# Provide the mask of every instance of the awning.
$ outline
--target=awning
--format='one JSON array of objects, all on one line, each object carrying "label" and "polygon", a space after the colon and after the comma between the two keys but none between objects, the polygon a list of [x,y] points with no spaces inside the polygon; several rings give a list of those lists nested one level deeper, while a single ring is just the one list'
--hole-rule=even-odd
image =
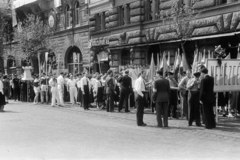
[{"label": "awning", "polygon": [[12,2],[14,3],[13,4],[12,9],[15,9],[23,6],[34,2],[37,2],[37,0],[16,0]]},{"label": "awning", "polygon": [[[172,43],[179,42],[182,40],[170,40],[168,41],[164,41],[152,42],[148,43],[148,42],[140,44],[130,44],[119,46],[111,46],[107,48],[111,49],[115,49],[113,50],[122,49],[134,47],[139,47],[144,46],[155,45],[159,44]],[[240,34],[240,30],[239,32],[224,33],[222,34],[210,35],[206,36],[194,37],[187,40],[185,41],[191,41],[196,40],[207,39],[216,38],[223,37],[232,36]]]}]

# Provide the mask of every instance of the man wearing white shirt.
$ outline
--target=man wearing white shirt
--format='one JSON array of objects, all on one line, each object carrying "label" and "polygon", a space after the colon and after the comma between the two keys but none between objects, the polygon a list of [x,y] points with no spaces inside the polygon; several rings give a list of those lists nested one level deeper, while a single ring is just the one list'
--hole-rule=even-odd
[{"label": "man wearing white shirt", "polygon": [[49,84],[51,88],[52,96],[52,100],[51,105],[53,108],[56,104],[56,100],[57,100],[57,104],[60,105],[59,103],[60,103],[58,90],[58,86],[57,79],[56,80],[55,76],[54,74],[50,80],[49,79]]},{"label": "man wearing white shirt", "polygon": [[82,74],[78,74],[78,78],[77,83],[78,93],[77,100],[78,104],[81,104],[82,102],[82,97],[81,84]]},{"label": "man wearing white shirt", "polygon": [[63,72],[61,72],[57,79],[58,89],[59,94],[60,104],[61,105],[63,106],[64,105],[63,98],[64,87],[64,83]]},{"label": "man wearing white shirt", "polygon": [[146,90],[145,82],[143,78],[145,74],[143,70],[139,75],[139,78],[135,81],[134,88],[135,92],[137,93],[136,97],[137,111],[136,115],[137,117],[137,125],[140,126],[145,126],[147,125],[143,122],[144,108],[147,103],[146,104],[146,99],[145,99],[143,91],[144,93]]}]

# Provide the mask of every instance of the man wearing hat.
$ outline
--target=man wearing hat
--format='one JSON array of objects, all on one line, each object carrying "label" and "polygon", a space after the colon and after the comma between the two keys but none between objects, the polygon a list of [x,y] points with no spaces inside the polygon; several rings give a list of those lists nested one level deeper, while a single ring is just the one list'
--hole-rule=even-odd
[{"label": "man wearing hat", "polygon": [[[170,99],[170,85],[168,80],[163,78],[163,71],[161,70],[156,72],[159,78],[156,80],[155,80],[153,88],[154,96],[153,100],[156,104],[156,108],[158,127],[162,127],[164,124],[164,127],[168,127],[168,107]],[[162,114],[163,116],[163,124],[162,121]]]},{"label": "man wearing hat", "polygon": [[120,99],[118,107],[118,109],[119,113],[122,109],[124,102],[125,104],[125,112],[130,112],[128,108],[128,104],[129,94],[131,93],[132,87],[132,79],[128,76],[129,72],[127,69],[125,72],[125,75],[119,78],[118,81],[120,84]]},{"label": "man wearing hat", "polygon": [[188,125],[191,126],[192,126],[194,119],[197,126],[201,126],[200,119],[200,109],[199,96],[200,82],[200,72],[196,72],[192,75],[195,76],[189,80],[187,84],[187,88],[189,92],[188,93],[188,108],[189,114]]},{"label": "man wearing hat", "polygon": [[175,78],[174,79],[174,74],[171,70],[170,72],[169,70],[167,80],[168,80],[170,84],[170,88],[171,92],[170,97],[169,109],[170,117],[173,118],[177,118],[177,112],[176,114],[177,110],[178,98],[177,94],[178,88],[178,84]]},{"label": "man wearing hat", "polygon": [[200,89],[200,103],[202,104],[203,110],[203,119],[205,126],[205,128],[210,129],[215,128],[216,126],[215,118],[213,110],[214,102],[215,102],[214,87],[214,78],[209,76],[208,74],[208,70],[207,68],[203,68],[201,71],[201,76],[204,78],[201,80]]}]

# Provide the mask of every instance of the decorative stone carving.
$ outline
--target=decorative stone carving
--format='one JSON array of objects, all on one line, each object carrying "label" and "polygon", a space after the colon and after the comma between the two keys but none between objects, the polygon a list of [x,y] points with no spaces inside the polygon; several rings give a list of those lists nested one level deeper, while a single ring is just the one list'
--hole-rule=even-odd
[{"label": "decorative stone carving", "polygon": [[127,42],[130,38],[134,38],[143,36],[142,31],[140,30],[135,30],[137,31],[133,31],[127,32],[126,37]]},{"label": "decorative stone carving", "polygon": [[189,32],[192,33],[193,33],[193,32],[195,28],[199,28],[209,26],[216,26],[219,32],[223,32],[224,30],[224,25],[222,15],[217,15],[219,16],[216,16],[200,19],[193,20],[190,24],[191,26],[191,28]]},{"label": "decorative stone carving", "polygon": [[92,32],[96,31],[96,27],[91,27],[90,26],[89,31]]},{"label": "decorative stone carving", "polygon": [[107,14],[108,14],[108,16],[116,14],[118,14],[118,9],[116,8],[111,8],[113,9],[109,10]]},{"label": "decorative stone carving", "polygon": [[107,24],[108,28],[117,27],[118,25],[118,21],[113,21],[111,22],[110,22]]},{"label": "decorative stone carving", "polygon": [[217,27],[215,26],[207,26],[209,27],[196,28],[192,34],[193,36],[197,36],[201,35],[212,34],[220,32],[219,31]]},{"label": "decorative stone carving", "polygon": [[90,22],[91,21],[95,21],[96,19],[95,15],[93,15],[89,17]]},{"label": "decorative stone carving", "polygon": [[89,21],[89,26],[91,27],[95,27],[96,23],[95,21]]},{"label": "decorative stone carving", "polygon": [[224,30],[230,30],[231,21],[232,17],[232,13],[228,13],[230,14],[224,14],[223,17],[224,26]]},{"label": "decorative stone carving", "polygon": [[145,19],[145,17],[143,16],[135,16],[130,18],[130,22],[133,23],[143,22]]},{"label": "decorative stone carving", "polygon": [[113,41],[120,40],[120,34],[116,34],[109,36],[109,41]]},{"label": "decorative stone carving", "polygon": [[163,10],[171,8],[174,4],[176,0],[167,0],[163,2],[161,1],[159,5],[159,9]]},{"label": "decorative stone carving", "polygon": [[157,40],[163,40],[172,39],[176,39],[177,37],[177,33],[175,32],[170,32],[172,33],[168,33],[160,34]]},{"label": "decorative stone carving", "polygon": [[137,9],[132,9],[130,12],[130,16],[133,16],[140,15],[144,14],[144,8],[135,8]]},{"label": "decorative stone carving", "polygon": [[144,7],[144,1],[140,0],[141,1],[137,1],[130,4],[130,8],[132,9]]},{"label": "decorative stone carving", "polygon": [[240,11],[238,12],[234,12],[232,18],[230,29],[231,30],[235,30],[239,24],[240,22]]},{"label": "decorative stone carving", "polygon": [[196,9],[201,9],[209,7],[215,6],[216,2],[216,0],[201,0],[203,1],[198,1],[192,6]]},{"label": "decorative stone carving", "polygon": [[115,21],[119,20],[118,19],[118,15],[112,15],[108,17],[108,22]]},{"label": "decorative stone carving", "polygon": [[176,32],[176,30],[174,26],[172,25],[169,25],[165,26],[161,26],[156,28],[154,36],[154,40],[158,40],[159,39],[159,35],[162,34],[174,32]]},{"label": "decorative stone carving", "polygon": [[141,37],[137,37],[139,38],[133,38],[128,41],[128,44],[134,44],[141,43]]}]

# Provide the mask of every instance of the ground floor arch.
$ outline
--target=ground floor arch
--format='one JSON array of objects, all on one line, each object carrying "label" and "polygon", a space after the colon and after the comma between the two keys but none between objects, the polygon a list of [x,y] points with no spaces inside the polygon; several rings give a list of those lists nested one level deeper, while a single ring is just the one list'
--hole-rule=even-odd
[{"label": "ground floor arch", "polygon": [[68,48],[65,55],[65,69],[67,69],[69,73],[72,73],[74,75],[78,73],[84,72],[83,71],[82,54],[81,50],[76,46],[72,46]]}]

